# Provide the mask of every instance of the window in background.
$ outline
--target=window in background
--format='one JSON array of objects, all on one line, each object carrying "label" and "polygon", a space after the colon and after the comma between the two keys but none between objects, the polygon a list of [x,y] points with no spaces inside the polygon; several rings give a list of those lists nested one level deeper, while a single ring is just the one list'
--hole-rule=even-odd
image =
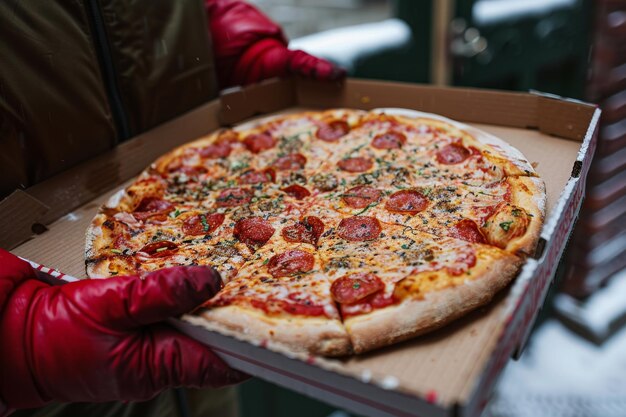
[{"label": "window in background", "polygon": [[284,28],[285,33],[290,40],[290,46],[330,60],[347,69],[350,77],[417,82],[429,82],[429,65],[432,1],[398,0],[250,0],[258,7]]},{"label": "window in background", "polygon": [[392,1],[388,0],[249,0],[284,28],[283,29],[289,40],[331,29],[371,22],[377,22],[392,17],[393,13]]}]

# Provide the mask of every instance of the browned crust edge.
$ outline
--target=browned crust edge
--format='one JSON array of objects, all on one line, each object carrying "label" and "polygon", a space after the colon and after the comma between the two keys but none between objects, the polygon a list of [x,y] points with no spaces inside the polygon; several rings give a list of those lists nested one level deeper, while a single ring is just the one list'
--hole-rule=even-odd
[{"label": "browned crust edge", "polygon": [[[512,203],[522,208],[532,215],[529,225],[525,234],[510,241],[505,249],[508,252],[522,255],[531,256],[534,254],[541,232],[544,223],[546,204],[546,191],[544,181],[538,177],[515,177],[510,179],[513,188],[512,197]],[[521,183],[528,187],[530,192],[522,191],[515,183]]]},{"label": "browned crust edge", "polygon": [[406,299],[399,305],[375,311],[369,314],[346,318],[344,324],[350,337],[355,353],[362,353],[377,348],[400,342],[441,327],[477,308],[488,303],[491,299],[515,277],[522,260],[511,255],[490,262],[486,270],[481,277],[469,280],[460,285],[442,290],[426,293],[422,299]]},{"label": "browned crust edge", "polygon": [[204,319],[201,323],[205,328],[227,334],[238,333],[242,335],[247,339],[261,343],[271,343],[284,346],[295,352],[300,352],[328,356],[343,356],[352,352],[349,338],[342,323],[337,319],[317,318],[298,316],[288,318],[264,316],[261,312],[235,305],[230,305],[206,309],[201,309],[198,314]]},{"label": "browned crust edge", "polygon": [[86,232],[85,239],[85,253],[86,273],[89,278],[103,278],[109,276],[108,272],[104,266],[104,262],[100,261],[95,261],[94,258],[96,258],[95,243],[102,235],[101,224],[106,216],[102,213],[98,213],[91,222]]},{"label": "browned crust edge", "polygon": [[97,215],[93,218],[88,227],[85,234],[85,253],[86,273],[89,278],[106,278],[111,276],[106,266],[106,262],[100,261],[95,261],[98,255],[95,248],[95,242],[102,237],[102,224],[107,218],[103,211],[105,208],[117,208],[120,202],[126,195],[126,189],[129,187],[126,187],[117,191],[101,206]]}]

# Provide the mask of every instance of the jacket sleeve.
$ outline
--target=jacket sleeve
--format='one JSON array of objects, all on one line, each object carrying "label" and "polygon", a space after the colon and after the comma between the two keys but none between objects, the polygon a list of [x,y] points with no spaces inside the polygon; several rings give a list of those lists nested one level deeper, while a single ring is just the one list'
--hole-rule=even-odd
[{"label": "jacket sleeve", "polygon": [[242,1],[232,0],[205,0],[205,5],[208,15],[209,28],[213,42],[213,48],[217,64],[218,81],[222,88],[238,84],[237,80],[233,80],[233,70],[237,67],[241,57],[259,41],[270,40],[286,48],[288,42],[280,27],[252,5]]}]

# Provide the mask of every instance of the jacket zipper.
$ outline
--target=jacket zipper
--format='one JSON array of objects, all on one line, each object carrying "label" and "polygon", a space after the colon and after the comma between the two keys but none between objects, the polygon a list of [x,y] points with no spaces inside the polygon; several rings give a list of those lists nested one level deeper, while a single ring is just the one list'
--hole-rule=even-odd
[{"label": "jacket zipper", "polygon": [[110,46],[105,29],[104,20],[97,0],[87,0],[85,3],[87,8],[93,30],[94,47],[98,56],[104,83],[115,126],[118,134],[118,141],[126,139],[131,136],[127,115],[123,106],[114,68],[111,57],[111,51]]}]

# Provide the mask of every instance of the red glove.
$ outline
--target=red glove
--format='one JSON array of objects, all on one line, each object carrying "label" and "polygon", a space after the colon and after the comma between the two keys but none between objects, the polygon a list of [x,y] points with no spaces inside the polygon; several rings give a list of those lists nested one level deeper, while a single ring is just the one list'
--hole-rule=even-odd
[{"label": "red glove", "polygon": [[235,85],[244,85],[275,77],[282,77],[295,74],[319,80],[328,81],[342,79],[346,74],[344,70],[325,60],[314,57],[302,51],[294,51],[287,49],[287,41],[280,27],[273,22],[253,6],[243,1],[233,0],[205,0],[209,25],[212,37],[220,86],[223,88]]},{"label": "red glove", "polygon": [[166,388],[181,386],[198,387],[215,387],[241,382],[246,376],[229,368],[207,347],[159,321],[188,312],[216,293],[222,284],[219,275],[211,269],[202,267],[175,267],[154,272],[142,279],[136,276],[118,277],[102,280],[86,280],[53,287],[38,280],[29,264],[0,249],[0,401],[12,408],[38,407],[52,400],[64,402],[98,402],[116,400],[142,400],[150,398]]}]

